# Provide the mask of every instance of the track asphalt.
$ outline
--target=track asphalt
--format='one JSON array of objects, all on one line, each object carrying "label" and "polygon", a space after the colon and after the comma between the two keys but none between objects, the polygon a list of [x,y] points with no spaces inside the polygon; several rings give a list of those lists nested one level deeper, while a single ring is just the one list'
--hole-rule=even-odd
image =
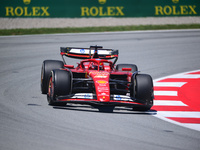
[{"label": "track asphalt", "polygon": [[[147,150],[200,150],[200,136],[199,131],[184,127],[155,117],[161,111],[157,111],[142,112],[134,111],[130,108],[115,108],[113,113],[104,113],[100,112],[96,109],[86,105],[68,105],[65,107],[55,107],[49,106],[46,99],[46,95],[42,95],[40,91],[40,74],[42,62],[47,59],[62,60],[59,53],[60,47],[70,46],[79,47],[87,47],[91,45],[101,45],[105,48],[119,49],[119,58],[117,64],[124,63],[129,63],[136,64],[141,73],[150,74],[155,79],[183,72],[194,70],[199,70],[200,54],[200,30],[174,30],[170,31],[151,31],[129,32],[88,33],[76,34],[26,35],[28,36],[4,36],[0,37],[0,133],[0,149],[5,150],[84,150]],[[189,104],[174,98],[173,105],[185,106]],[[70,60],[66,61],[75,65],[78,60]],[[179,86],[185,87],[191,85],[180,83]],[[177,92],[171,92],[172,97],[176,97]],[[155,100],[155,104],[162,103],[164,102]],[[171,99],[159,99],[167,101]],[[188,74],[194,76],[198,74]],[[165,117],[173,117],[172,115]],[[176,117],[182,117],[177,115]],[[167,119],[176,122],[174,120]]]}]

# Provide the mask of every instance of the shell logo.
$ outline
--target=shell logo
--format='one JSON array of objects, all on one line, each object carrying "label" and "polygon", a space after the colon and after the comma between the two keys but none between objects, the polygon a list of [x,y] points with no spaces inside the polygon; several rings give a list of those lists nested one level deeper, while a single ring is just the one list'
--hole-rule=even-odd
[{"label": "shell logo", "polygon": [[31,3],[31,0],[23,0],[24,4],[27,5]]},{"label": "shell logo", "polygon": [[180,1],[178,0],[172,0],[173,3],[178,3]]},{"label": "shell logo", "polygon": [[106,84],[108,82],[103,80],[98,80],[97,82],[101,84]]},{"label": "shell logo", "polygon": [[99,0],[97,1],[101,4],[105,4],[106,2],[106,0]]}]

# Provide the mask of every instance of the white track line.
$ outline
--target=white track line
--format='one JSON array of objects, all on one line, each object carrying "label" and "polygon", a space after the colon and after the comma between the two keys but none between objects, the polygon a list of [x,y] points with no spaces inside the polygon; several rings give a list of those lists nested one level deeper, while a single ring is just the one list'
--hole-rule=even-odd
[{"label": "white track line", "polygon": [[191,124],[187,123],[183,123],[178,125],[183,125],[188,128],[195,129],[193,130],[198,130],[199,132],[200,128],[200,125],[198,124]]},{"label": "white track line", "polygon": [[154,102],[154,106],[188,106],[185,104],[181,101],[177,101],[163,100],[155,100]]},{"label": "white track line", "polygon": [[154,91],[154,95],[157,96],[177,96],[178,95],[177,91]]},{"label": "white track line", "polygon": [[200,78],[200,75],[198,74],[180,74],[182,75],[178,74],[180,75],[173,75],[169,77],[172,78],[178,78],[191,79],[195,79]]},{"label": "white track line", "polygon": [[161,87],[180,87],[187,83],[188,82],[154,82],[154,87],[158,87],[156,86]]},{"label": "white track line", "polygon": [[193,71],[185,72],[173,75],[166,76],[161,78],[155,79],[154,82],[158,82],[158,81],[166,79],[171,78],[174,76],[180,76],[184,74],[196,72],[199,72],[200,70],[195,70]]},{"label": "white track line", "polygon": [[196,112],[182,111],[159,111],[158,110],[157,115],[160,115],[166,117],[175,117],[190,118],[200,118],[200,112]]}]

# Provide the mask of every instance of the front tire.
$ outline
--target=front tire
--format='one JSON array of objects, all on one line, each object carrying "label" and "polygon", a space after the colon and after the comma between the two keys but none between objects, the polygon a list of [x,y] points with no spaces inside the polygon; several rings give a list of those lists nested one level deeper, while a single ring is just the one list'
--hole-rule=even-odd
[{"label": "front tire", "polygon": [[56,60],[45,60],[44,62],[43,60],[41,71],[41,93],[43,94],[47,94],[48,90],[49,77],[51,73],[52,70],[57,69],[64,68],[64,63],[62,61]]},{"label": "front tire", "polygon": [[61,103],[56,101],[56,97],[64,95],[68,95],[71,94],[72,84],[72,80],[71,73],[69,71],[63,70],[53,70],[51,73],[49,80],[49,85],[48,89],[47,98],[49,105],[57,106],[60,105],[66,105],[66,103]]},{"label": "front tire", "polygon": [[[146,74],[137,74],[135,77],[135,87],[132,89],[135,89],[134,96],[133,94],[133,92],[131,96],[133,96],[138,100],[142,102],[142,103],[146,105],[142,106],[134,107],[133,110],[143,111],[147,111],[150,110],[150,109],[153,105],[153,97],[154,99],[153,90],[153,81],[151,76]],[[131,82],[134,82],[134,78],[133,81]]]}]

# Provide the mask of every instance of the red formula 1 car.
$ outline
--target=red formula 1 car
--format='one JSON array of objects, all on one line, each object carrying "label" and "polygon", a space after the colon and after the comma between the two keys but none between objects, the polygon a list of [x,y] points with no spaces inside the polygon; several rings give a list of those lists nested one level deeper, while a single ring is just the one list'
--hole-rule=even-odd
[{"label": "red formula 1 car", "polygon": [[[107,107],[112,110],[113,110],[115,106],[122,106],[131,107],[135,110],[148,111],[153,105],[153,84],[151,76],[146,74],[139,74],[138,71],[137,66],[133,64],[119,64],[115,66],[115,64],[118,58],[118,50],[108,49],[104,49],[100,46],[92,46],[89,48],[61,47],[61,54],[63,61],[53,60],[45,60],[42,65],[41,76],[41,90],[42,94],[47,94],[47,99],[49,104],[54,106],[58,106],[65,105],[68,103],[83,104],[88,104],[101,110],[103,108]],[[64,56],[81,59],[76,68],[75,66],[66,64],[65,57]],[[114,59],[114,61],[110,61],[109,59]]]}]

